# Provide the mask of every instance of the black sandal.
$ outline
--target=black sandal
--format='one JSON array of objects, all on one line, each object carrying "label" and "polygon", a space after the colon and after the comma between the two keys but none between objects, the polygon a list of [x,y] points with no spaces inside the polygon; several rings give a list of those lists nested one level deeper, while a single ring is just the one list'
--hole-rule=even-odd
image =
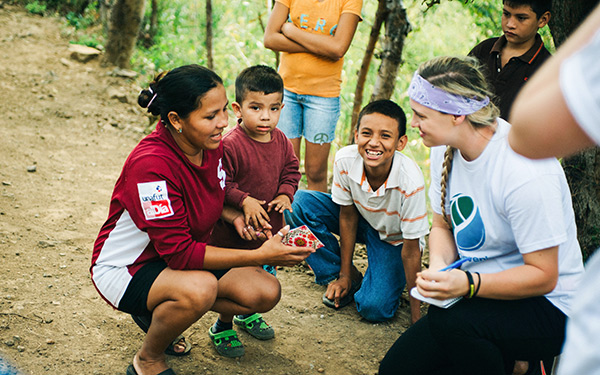
[{"label": "black sandal", "polygon": [[[191,350],[192,346],[185,338],[183,335],[180,335],[171,342],[165,351],[165,354],[173,356],[184,356],[189,354]],[[137,325],[145,332],[147,332],[151,323],[151,316],[145,315],[135,315],[131,314],[132,318]],[[182,340],[185,347],[184,351],[179,352],[175,351],[175,345],[182,345]]]}]

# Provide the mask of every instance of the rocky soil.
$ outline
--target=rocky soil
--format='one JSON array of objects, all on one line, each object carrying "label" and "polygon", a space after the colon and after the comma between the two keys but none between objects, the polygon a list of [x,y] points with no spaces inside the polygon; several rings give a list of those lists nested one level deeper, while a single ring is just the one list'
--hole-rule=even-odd
[{"label": "rocky soil", "polygon": [[[113,70],[100,67],[97,57],[85,63],[72,58],[61,20],[31,15],[19,7],[4,5],[0,10],[0,105],[2,112],[0,140],[0,355],[24,374],[123,374],[144,336],[127,314],[112,310],[98,295],[90,280],[89,269],[92,244],[107,214],[110,194],[125,158],[149,127],[149,120],[135,102],[139,87],[133,79],[113,75]],[[362,320],[352,305],[335,312],[320,303],[324,288],[314,284],[309,270],[300,266],[278,271],[284,293],[280,305],[264,316],[276,329],[276,339],[261,343],[243,332],[239,334],[246,347],[246,355],[240,359],[220,358],[211,346],[206,331],[217,316],[208,314],[185,333],[194,345],[190,356],[170,359],[169,363],[178,374],[376,374],[379,362],[386,351],[408,324],[409,311],[406,300],[390,323],[374,324]],[[358,255],[357,265],[365,269],[364,253]]]}]

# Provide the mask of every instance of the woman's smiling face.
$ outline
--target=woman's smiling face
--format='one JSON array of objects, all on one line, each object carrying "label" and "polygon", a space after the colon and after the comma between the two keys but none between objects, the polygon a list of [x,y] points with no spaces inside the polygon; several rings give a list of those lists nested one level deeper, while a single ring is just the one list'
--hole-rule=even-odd
[{"label": "woman's smiling face", "polygon": [[203,150],[217,149],[222,138],[222,133],[228,124],[228,115],[227,110],[228,102],[224,86],[219,84],[204,95],[201,100],[198,108],[191,112],[189,116],[185,119],[181,119],[182,141],[190,147],[198,151]]},{"label": "woman's smiling face", "polygon": [[413,112],[413,115],[410,123],[411,127],[419,129],[419,133],[424,143],[427,147],[430,147],[448,144],[448,136],[453,127],[452,124],[452,115],[442,113],[422,105],[411,99],[410,102],[410,106]]}]

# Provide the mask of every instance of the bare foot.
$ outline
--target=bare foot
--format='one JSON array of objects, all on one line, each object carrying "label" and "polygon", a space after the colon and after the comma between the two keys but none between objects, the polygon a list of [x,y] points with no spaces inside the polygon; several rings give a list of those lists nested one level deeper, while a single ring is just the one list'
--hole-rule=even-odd
[{"label": "bare foot", "polygon": [[179,354],[184,352],[185,351],[187,347],[186,343],[186,339],[184,337],[180,337],[182,338],[176,343],[172,345],[173,351]]}]

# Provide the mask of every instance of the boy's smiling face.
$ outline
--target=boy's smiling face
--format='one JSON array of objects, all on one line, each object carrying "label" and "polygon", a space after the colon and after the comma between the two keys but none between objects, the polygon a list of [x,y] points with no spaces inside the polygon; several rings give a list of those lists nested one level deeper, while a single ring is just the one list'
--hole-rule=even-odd
[{"label": "boy's smiling face", "polygon": [[362,158],[368,176],[377,176],[381,177],[385,176],[389,173],[396,150],[401,151],[405,146],[407,142],[407,135],[399,136],[398,121],[380,113],[375,112],[367,114],[362,117],[355,135],[355,141],[358,147],[358,151]]},{"label": "boy's smiling face", "polygon": [[503,11],[501,21],[502,29],[508,42],[515,45],[520,45],[529,42],[534,38],[538,31],[538,29],[543,27],[548,23],[550,16],[549,12],[542,14],[539,19],[530,5],[510,6],[507,1],[503,6]]},{"label": "boy's smiling face", "polygon": [[267,142],[271,140],[271,132],[277,126],[283,105],[282,101],[283,97],[283,93],[277,92],[269,94],[265,94],[262,92],[248,91],[241,105],[236,102],[232,103],[233,110],[237,117],[242,119],[242,126],[249,137],[260,142]]}]

